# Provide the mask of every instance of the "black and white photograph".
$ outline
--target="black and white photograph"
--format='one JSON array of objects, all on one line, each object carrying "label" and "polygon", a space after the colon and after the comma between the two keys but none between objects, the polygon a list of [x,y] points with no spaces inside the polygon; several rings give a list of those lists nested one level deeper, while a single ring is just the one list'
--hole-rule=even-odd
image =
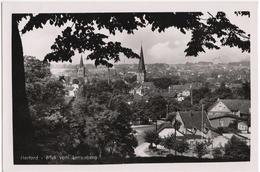
[{"label": "black and white photograph", "polygon": [[183,9],[149,10],[93,10],[66,12],[55,11],[45,12],[32,10],[32,12],[16,10],[10,14],[10,38],[11,84],[9,88],[11,92],[11,129],[9,133],[12,138],[12,160],[14,165],[67,165],[152,164],[198,164],[249,163],[256,148],[252,148],[252,133],[256,138],[257,117],[257,112],[252,106],[256,93],[252,92],[252,87],[258,80],[252,81],[252,65],[257,65],[256,54],[252,55],[252,36],[255,32],[256,12],[252,8],[223,9],[211,6],[202,10]]}]

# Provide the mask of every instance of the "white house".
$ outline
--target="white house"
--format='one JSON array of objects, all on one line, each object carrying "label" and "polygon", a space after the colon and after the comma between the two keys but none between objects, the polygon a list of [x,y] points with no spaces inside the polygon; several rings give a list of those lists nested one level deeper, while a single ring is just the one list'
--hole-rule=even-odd
[{"label": "white house", "polygon": [[212,127],[216,128],[221,127],[229,127],[230,124],[238,119],[240,119],[241,118],[246,120],[246,119],[250,118],[250,100],[230,99],[218,99],[208,110],[208,117],[210,121]]},{"label": "white house", "polygon": [[68,96],[71,97],[75,97],[77,92],[79,88],[79,85],[77,84],[72,84],[71,86],[67,88],[68,90]]},{"label": "white house", "polygon": [[148,93],[156,91],[155,89],[156,89],[153,83],[151,82],[142,82],[144,83],[139,83],[136,87],[131,90],[130,91],[129,93],[133,95],[137,95],[142,96],[146,95]]}]

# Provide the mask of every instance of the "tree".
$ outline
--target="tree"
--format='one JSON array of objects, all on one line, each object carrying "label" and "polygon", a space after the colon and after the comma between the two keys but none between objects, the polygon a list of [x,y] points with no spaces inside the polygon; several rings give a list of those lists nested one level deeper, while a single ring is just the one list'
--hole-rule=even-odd
[{"label": "tree", "polygon": [[152,81],[157,88],[162,89],[168,89],[168,88],[172,83],[172,82],[171,78],[163,77],[159,77],[161,78],[153,78]]},{"label": "tree", "polygon": [[176,144],[175,141],[176,143],[176,138],[174,134],[172,134],[168,136],[161,139],[163,140],[161,142],[162,146],[163,146],[170,151],[171,150],[175,149]]},{"label": "tree", "polygon": [[251,86],[250,88],[250,82],[245,82],[242,84],[242,88],[238,89],[238,91],[237,91],[239,96],[245,99],[251,99],[251,88],[250,90]]},{"label": "tree", "polygon": [[133,122],[138,122],[138,124],[143,124],[141,125],[150,124],[149,118],[150,119],[149,105],[145,100],[141,99],[143,100],[135,101],[131,104],[131,109],[133,113],[132,123]]},{"label": "tree", "polygon": [[117,80],[111,84],[113,84],[113,86],[114,90],[119,93],[123,94],[127,94],[128,93],[130,89],[129,85],[128,85],[122,80]]},{"label": "tree", "polygon": [[167,113],[166,121],[168,121],[172,123],[176,118],[176,113],[169,113],[168,115]]},{"label": "tree", "polygon": [[89,94],[81,94],[84,96],[77,97],[73,104],[73,108],[74,120],[73,125],[77,127],[78,133],[82,133],[81,137],[82,137],[80,145],[84,152],[79,152],[82,154],[95,155],[99,158],[106,158],[111,156],[115,156],[124,158],[130,156],[130,157],[134,156],[134,148],[138,145],[133,133],[130,123],[132,117],[132,113],[128,106],[122,99],[119,95],[112,97],[112,99],[108,101],[101,101],[93,95],[98,95],[98,97],[102,97],[102,94],[107,94],[107,87],[100,87],[102,88],[106,88],[101,91],[94,86],[91,88],[91,92],[86,91]]},{"label": "tree", "polygon": [[177,112],[175,111],[180,111],[181,107],[180,108],[180,103],[177,101],[175,97],[166,97],[167,104],[168,108],[167,106],[168,112],[166,113]]},{"label": "tree", "polygon": [[250,148],[246,143],[245,141],[241,140],[238,138],[234,136],[233,136],[224,147],[225,154],[224,155],[226,158],[236,160],[250,160]]},{"label": "tree", "polygon": [[[44,63],[34,57],[25,57],[25,62],[26,90],[29,106],[29,110],[31,115],[32,125],[34,130],[33,137],[34,145],[27,145],[35,152],[32,152],[39,155],[46,154],[50,155],[55,154],[61,155],[69,151],[70,140],[71,140],[68,121],[69,115],[69,110],[64,98],[65,94],[63,84],[58,80],[50,78],[50,69],[48,63]],[[20,159],[16,159],[17,162]]]},{"label": "tree", "polygon": [[231,90],[224,85],[226,84],[222,82],[220,87],[213,92],[213,94],[214,96],[219,98],[222,99],[228,99],[233,98],[233,95]]},{"label": "tree", "polygon": [[222,147],[217,147],[215,148],[214,148],[212,153],[214,158],[217,159],[223,158],[224,154],[224,148]]},{"label": "tree", "polygon": [[211,92],[209,88],[210,87],[202,87],[198,89],[193,89],[192,92],[193,102],[194,104],[198,104],[199,103],[201,99],[208,97],[212,96],[211,95]]},{"label": "tree", "polygon": [[201,157],[208,153],[208,149],[207,148],[206,143],[202,142],[197,142],[195,146],[194,153],[196,153],[198,157],[199,158],[203,158]]},{"label": "tree", "polygon": [[80,83],[78,79],[73,79],[72,83],[75,84],[79,84]]},{"label": "tree", "polygon": [[182,154],[188,151],[189,149],[189,144],[184,140],[177,140],[175,147],[175,150],[180,153]]},{"label": "tree", "polygon": [[166,115],[166,107],[167,103],[165,99],[161,96],[154,96],[150,98],[148,102],[149,106],[149,112],[152,119],[152,120],[156,122],[156,132],[157,130],[157,120],[161,117],[167,116]]},{"label": "tree", "polygon": [[[175,118],[175,121],[174,121],[173,127],[175,130],[174,136],[176,141],[177,140],[177,132],[180,129],[182,123],[180,121]],[[176,152],[176,149],[175,149],[175,156],[177,152]],[[176,116],[175,116],[176,117]]]},{"label": "tree", "polygon": [[[61,34],[57,36],[54,43],[51,47],[52,51],[45,56],[46,61],[71,61],[75,51],[81,53],[87,51],[91,51],[87,58],[95,61],[95,65],[103,64],[109,67],[113,66],[109,61],[119,62],[119,53],[123,53],[127,58],[139,58],[139,56],[130,49],[122,46],[119,42],[104,41],[109,36],[95,32],[95,27],[99,29],[107,29],[112,34],[119,32],[127,31],[127,33],[132,33],[140,27],[145,27],[150,24],[153,31],[157,31],[161,32],[168,28],[173,27],[184,33],[188,31],[192,31],[192,37],[185,52],[187,56],[197,56],[199,52],[205,52],[204,48],[213,49],[219,49],[215,36],[219,39],[222,46],[239,47],[242,51],[250,52],[250,36],[228,20],[224,12],[219,12],[215,15],[209,14],[208,19],[204,19],[203,13],[199,12],[190,12],[188,13],[178,12],[176,13],[95,13],[67,13],[45,14],[12,14],[12,61],[13,117],[14,153],[18,156],[21,152],[16,154],[18,147],[21,151],[26,143],[21,147],[23,140],[30,142],[33,131],[28,106],[25,89],[25,82],[23,54],[23,48],[20,34],[18,26],[22,19],[27,18],[27,22],[25,26],[22,30],[23,34],[34,29],[42,28],[47,23],[58,27],[67,26]],[[74,23],[69,27],[69,23]]]},{"label": "tree", "polygon": [[251,91],[250,82],[246,82],[242,84],[244,85],[242,86],[244,94],[244,98],[247,99],[251,99]]},{"label": "tree", "polygon": [[153,142],[156,146],[160,143],[160,138],[158,133],[154,130],[150,130],[146,132],[145,133],[144,138],[146,142],[150,143],[149,149],[150,148],[154,147],[153,146]]}]

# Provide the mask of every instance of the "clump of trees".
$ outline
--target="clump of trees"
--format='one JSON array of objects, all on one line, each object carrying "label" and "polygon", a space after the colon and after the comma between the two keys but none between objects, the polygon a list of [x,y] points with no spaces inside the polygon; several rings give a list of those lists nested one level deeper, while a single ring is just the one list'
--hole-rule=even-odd
[{"label": "clump of trees", "polygon": [[141,124],[149,124],[150,122],[151,121],[156,123],[156,128],[157,126],[157,120],[163,117],[165,117],[167,112],[166,111],[167,102],[164,97],[163,97],[159,95],[151,95],[149,98],[145,99],[138,100],[134,101],[132,105],[131,106],[132,111],[134,112],[135,118],[133,118],[134,122],[137,122],[137,119],[140,123]]},{"label": "clump of trees", "polygon": [[207,147],[206,143],[202,142],[196,142],[195,149],[194,148],[194,153],[196,153],[198,158],[201,158],[208,153],[209,153],[209,151]]},{"label": "clump of trees", "polygon": [[220,147],[217,147],[212,150],[212,154],[215,159],[220,159],[224,157],[224,152],[225,154],[224,149],[221,145]]},{"label": "clump of trees", "polygon": [[170,151],[173,150],[175,150],[175,156],[177,152],[181,153],[182,154],[186,152],[190,149],[189,146],[189,144],[184,140],[186,139],[176,139],[176,136],[173,134],[170,135],[162,139],[161,145],[163,146]]},{"label": "clump of trees", "polygon": [[157,145],[161,142],[161,138],[160,138],[158,133],[154,130],[150,130],[146,132],[145,131],[144,140],[149,143],[150,143],[149,148],[153,148],[153,144],[155,144],[157,148]]},{"label": "clump of trees", "polygon": [[239,160],[250,160],[250,148],[246,143],[246,142],[234,136],[233,136],[224,147],[224,153],[225,151],[224,157],[228,159]]},{"label": "clump of trees", "polygon": [[235,136],[232,136],[230,140],[226,143],[224,147],[220,146],[215,148],[212,150],[212,154],[215,159],[222,159],[240,161],[249,161],[250,159],[250,146],[245,142],[247,141],[242,140],[239,138]]},{"label": "clump of trees", "polygon": [[75,100],[72,105],[74,122],[73,123],[78,133],[81,133],[80,140],[78,147],[87,151],[79,151],[80,154],[90,155],[94,155],[99,158],[116,157],[120,157],[125,158],[134,156],[134,149],[137,145],[137,142],[134,136],[134,133],[131,127],[130,122],[132,118],[132,113],[130,109],[128,104],[124,100],[124,96],[117,92],[123,91],[113,84],[111,85],[104,81],[99,81],[93,85],[86,85],[82,87],[78,94],[79,94]]},{"label": "clump of trees", "polygon": [[32,119],[32,124],[35,131],[33,137],[35,147],[30,147],[39,155],[93,155],[100,159],[110,157],[120,157],[125,158],[134,156],[134,149],[137,145],[133,130],[131,129],[130,122],[132,119],[132,113],[125,99],[124,95],[128,88],[120,81],[110,84],[105,81],[99,81],[92,85],[85,85],[81,87],[75,100],[69,101],[65,100],[70,98],[65,96],[65,89],[62,83],[59,79],[51,78],[49,64],[41,61],[33,57],[25,57],[26,88],[30,112]]},{"label": "clump of trees", "polygon": [[170,151],[175,149],[176,143],[175,144],[176,140],[175,136],[176,135],[172,134],[167,137],[162,138],[162,139],[161,145],[163,146]]},{"label": "clump of trees", "polygon": [[39,60],[34,57],[25,57],[25,74],[26,78],[25,83],[28,102],[30,114],[31,114],[32,126],[34,130],[33,141],[34,145],[30,145],[32,150],[37,154],[53,154],[60,155],[66,153],[66,148],[70,143],[70,133],[68,130],[69,126],[68,122],[69,112],[70,114],[69,108],[65,102],[65,94],[64,87],[58,79],[54,79],[49,76],[51,76],[49,64],[45,62],[45,63]]}]

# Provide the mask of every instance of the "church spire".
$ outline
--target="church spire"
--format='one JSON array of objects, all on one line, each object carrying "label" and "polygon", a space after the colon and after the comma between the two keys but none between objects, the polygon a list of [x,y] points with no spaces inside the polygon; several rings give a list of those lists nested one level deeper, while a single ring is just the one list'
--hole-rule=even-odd
[{"label": "church spire", "polygon": [[138,67],[137,80],[138,83],[142,83],[145,82],[146,78],[146,73],[144,59],[142,44],[141,43],[141,47],[140,56],[139,63]]},{"label": "church spire", "polygon": [[138,68],[138,72],[143,73],[147,72],[145,70],[145,66],[143,52],[142,43],[141,45],[140,58]]},{"label": "church spire", "polygon": [[78,77],[80,78],[84,78],[85,76],[85,67],[83,61],[82,55],[81,54],[80,63],[78,69]]},{"label": "church spire", "polygon": [[82,55],[81,54],[80,65],[79,67],[84,67]]}]

